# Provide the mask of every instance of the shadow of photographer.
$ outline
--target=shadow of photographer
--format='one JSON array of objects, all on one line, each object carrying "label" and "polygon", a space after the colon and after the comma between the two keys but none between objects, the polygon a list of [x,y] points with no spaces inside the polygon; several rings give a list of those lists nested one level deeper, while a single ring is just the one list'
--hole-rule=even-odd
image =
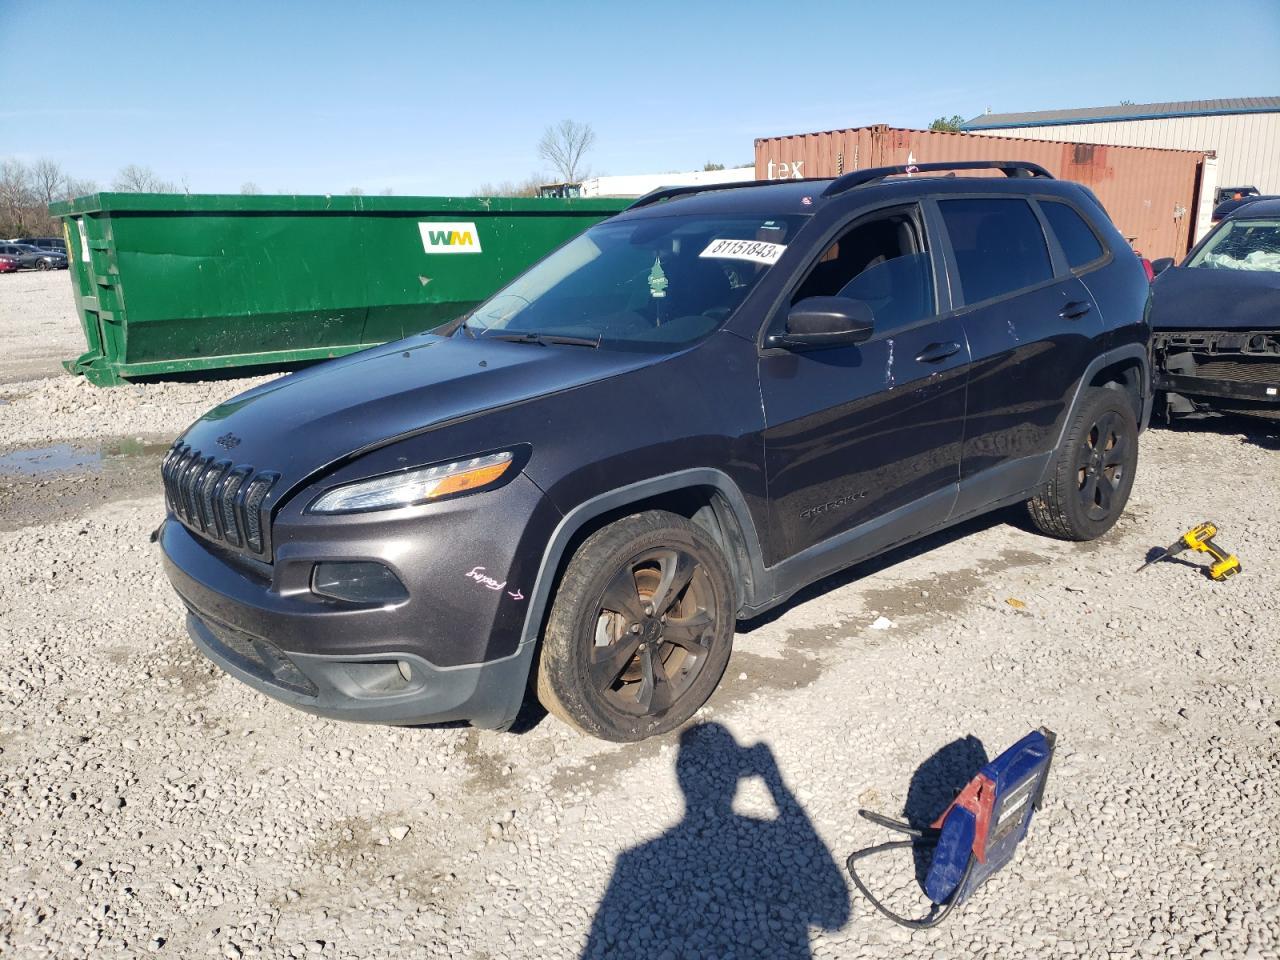
[{"label": "shadow of photographer", "polygon": [[[723,725],[708,723],[688,728],[681,736],[675,771],[686,802],[682,821],[658,837],[619,855],[608,887],[596,913],[582,957],[657,960],[801,959],[810,957],[809,927],[833,930],[843,927],[850,917],[849,893],[842,872],[782,777],[771,750],[763,742],[743,748]],[[766,786],[777,812],[771,819],[742,815],[732,808],[740,780],[758,776]]]}]

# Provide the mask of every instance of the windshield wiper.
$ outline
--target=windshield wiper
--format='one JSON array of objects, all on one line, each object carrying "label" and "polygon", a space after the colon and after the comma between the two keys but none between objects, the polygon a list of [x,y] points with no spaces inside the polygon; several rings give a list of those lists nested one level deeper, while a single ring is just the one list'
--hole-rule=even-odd
[{"label": "windshield wiper", "polygon": [[600,347],[601,337],[589,338],[540,333],[533,331],[518,333],[501,333],[485,334],[486,339],[502,340],[510,342],[533,343],[545,346],[551,344],[560,345],[583,346],[594,348]]}]

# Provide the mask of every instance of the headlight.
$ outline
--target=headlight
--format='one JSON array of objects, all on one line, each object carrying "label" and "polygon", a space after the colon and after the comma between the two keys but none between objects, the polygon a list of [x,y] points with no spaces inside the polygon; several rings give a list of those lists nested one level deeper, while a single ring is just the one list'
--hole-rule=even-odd
[{"label": "headlight", "polygon": [[358,512],[404,507],[475,491],[493,484],[512,467],[513,455],[509,450],[425,468],[419,468],[347,484],[325,492],[310,505],[307,512],[328,514]]}]

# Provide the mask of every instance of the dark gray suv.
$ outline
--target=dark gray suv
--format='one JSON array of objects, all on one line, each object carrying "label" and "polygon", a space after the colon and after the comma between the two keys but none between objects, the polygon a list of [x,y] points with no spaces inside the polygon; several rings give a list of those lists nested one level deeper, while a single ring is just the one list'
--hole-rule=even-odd
[{"label": "dark gray suv", "polygon": [[1139,432],[1150,415],[1146,276],[1139,262],[1091,193],[1027,163],[951,164],[1006,176],[930,177],[932,166],[859,171],[834,180],[660,190],[567,244],[454,324],[264,384],[210,411],[179,438],[162,465],[169,512],[160,535],[168,576],[189,609],[188,626],[197,646],[225,670],[267,694],[319,715],[400,724],[463,719],[494,729],[512,724],[531,680],[545,707],[584,732],[613,740],[637,740],[682,724],[711,696],[728,662],[735,626],[836,570],[973,515],[1025,500],[1039,529],[1061,538],[1093,539],[1117,521],[1133,483]]}]

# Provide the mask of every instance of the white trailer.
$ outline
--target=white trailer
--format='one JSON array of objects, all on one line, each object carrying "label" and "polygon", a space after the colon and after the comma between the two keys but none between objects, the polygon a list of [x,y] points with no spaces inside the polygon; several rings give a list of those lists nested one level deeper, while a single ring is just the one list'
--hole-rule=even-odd
[{"label": "white trailer", "polygon": [[583,181],[580,186],[580,197],[638,197],[662,187],[708,185],[755,181],[754,165],[722,170],[592,177]]}]

